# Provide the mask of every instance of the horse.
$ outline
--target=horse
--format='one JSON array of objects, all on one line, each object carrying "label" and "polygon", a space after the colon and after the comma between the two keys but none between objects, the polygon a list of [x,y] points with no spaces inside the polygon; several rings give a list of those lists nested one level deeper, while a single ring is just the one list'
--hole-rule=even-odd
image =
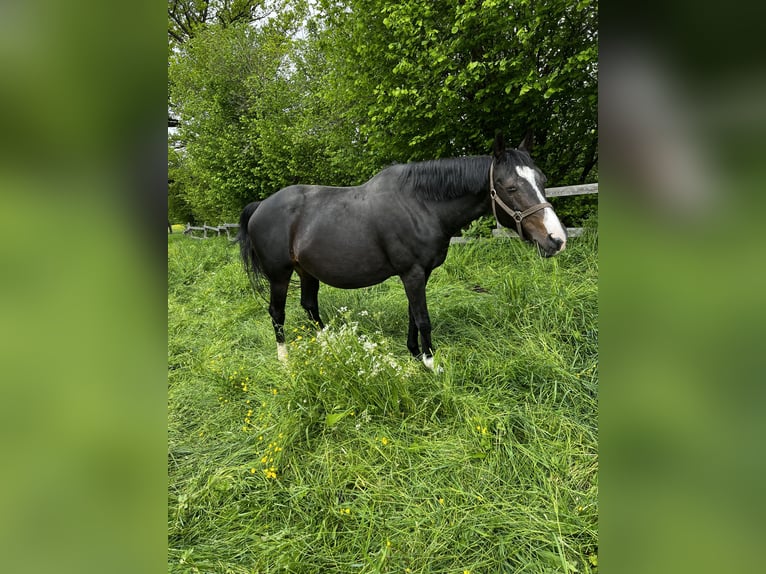
[{"label": "horse", "polygon": [[521,238],[536,245],[542,257],[551,257],[564,250],[567,239],[566,231],[544,193],[545,176],[532,160],[526,139],[515,149],[507,149],[502,134],[498,133],[494,142],[492,155],[463,157],[393,165],[384,169],[364,184],[352,187],[334,187],[311,185],[290,185],[263,200],[248,204],[242,212],[237,238],[244,267],[254,286],[264,277],[269,283],[269,311],[276,338],[278,359],[287,360],[284,329],[286,296],[294,272],[300,278],[300,302],[311,321],[324,328],[319,312],[318,297],[320,282],[339,288],[350,289],[372,286],[394,276],[401,278],[408,301],[409,320],[406,345],[413,357],[421,359],[427,368],[434,369],[432,331],[426,300],[426,284],[433,270],[445,261],[451,237],[473,220],[492,212],[500,225],[515,228]]}]

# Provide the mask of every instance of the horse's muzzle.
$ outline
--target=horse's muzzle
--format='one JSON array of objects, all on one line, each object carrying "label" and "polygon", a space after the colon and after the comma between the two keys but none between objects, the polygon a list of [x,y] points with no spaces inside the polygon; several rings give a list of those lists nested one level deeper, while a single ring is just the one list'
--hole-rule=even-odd
[{"label": "horse's muzzle", "polygon": [[566,240],[549,233],[548,235],[543,243],[538,243],[539,250],[542,256],[547,258],[552,257],[564,250],[566,242]]}]

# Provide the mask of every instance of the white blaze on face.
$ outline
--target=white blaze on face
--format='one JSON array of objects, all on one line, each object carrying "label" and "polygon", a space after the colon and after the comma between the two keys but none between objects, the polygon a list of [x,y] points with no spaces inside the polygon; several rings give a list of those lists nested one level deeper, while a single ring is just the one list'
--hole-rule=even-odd
[{"label": "white blaze on face", "polygon": [[[555,238],[560,238],[563,242],[559,251],[563,250],[566,244],[566,233],[560,221],[552,208],[546,207],[543,211],[543,224],[548,234]],[[537,183],[534,170],[530,167],[526,166],[516,166],[516,171],[519,176],[528,182],[535,192],[539,203],[547,202],[540,188]]]}]

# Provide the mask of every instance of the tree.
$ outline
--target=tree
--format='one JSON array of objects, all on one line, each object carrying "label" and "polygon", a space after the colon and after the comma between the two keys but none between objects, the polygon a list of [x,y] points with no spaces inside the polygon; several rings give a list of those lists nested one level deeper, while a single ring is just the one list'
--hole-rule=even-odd
[{"label": "tree", "polygon": [[484,0],[410,0],[403,2],[372,0],[324,0],[322,19],[326,32],[330,74],[335,88],[353,94],[348,100],[357,102],[365,113],[354,114],[365,119],[360,127],[372,151],[378,158],[399,161],[486,152],[496,129],[504,129],[519,139],[529,128],[535,131],[539,145],[537,155],[558,184],[586,179],[595,158],[597,32],[593,0],[575,3],[559,0],[545,2]]},{"label": "tree", "polygon": [[266,19],[283,9],[286,1],[250,0],[168,0],[168,40],[170,44],[180,44],[193,37],[201,30],[212,24],[224,28],[237,23],[251,23]]},{"label": "tree", "polygon": [[537,162],[556,186],[582,182],[596,177],[597,149],[597,26],[594,0],[537,2],[529,0],[316,0],[310,11],[302,2],[268,4],[275,10],[254,25],[246,17],[239,21],[219,17],[244,3],[263,11],[266,4],[217,1],[214,16],[211,2],[176,2],[176,8],[191,6],[190,21],[205,21],[171,49],[169,76],[171,106],[179,121],[179,133],[185,144],[184,196],[198,219],[232,219],[247,201],[267,196],[287,184],[299,182],[347,185],[362,182],[389,163],[488,152],[494,133],[501,128],[509,138],[519,140],[529,129],[535,132]]},{"label": "tree", "polygon": [[246,129],[247,120],[252,104],[248,79],[257,67],[265,71],[269,67],[262,63],[256,64],[257,55],[252,37],[256,32],[250,28],[239,25],[225,28],[212,26],[200,31],[180,48],[171,62],[171,100],[180,119],[178,133],[184,145],[185,167],[188,173],[182,180],[186,187],[184,194],[198,219],[211,221],[234,214],[252,193],[252,173],[257,158],[252,153],[253,144]]},{"label": "tree", "polygon": [[168,152],[168,219],[172,222],[195,222],[194,213],[185,196],[185,190],[189,187],[187,182],[184,181],[190,172],[183,167],[184,157],[178,150],[169,145]]}]

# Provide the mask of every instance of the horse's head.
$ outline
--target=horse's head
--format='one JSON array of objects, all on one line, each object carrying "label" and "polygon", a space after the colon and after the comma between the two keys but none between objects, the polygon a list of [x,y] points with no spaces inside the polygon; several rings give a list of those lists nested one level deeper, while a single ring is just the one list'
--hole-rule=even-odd
[{"label": "horse's head", "polygon": [[531,158],[525,138],[517,149],[507,150],[501,133],[495,138],[493,161],[490,171],[490,193],[493,211],[497,220],[501,225],[515,229],[524,240],[531,241],[538,245],[540,252],[546,257],[554,256],[565,248],[567,238],[566,231],[552,207],[545,198],[544,186],[546,179],[544,175],[535,165]]}]

